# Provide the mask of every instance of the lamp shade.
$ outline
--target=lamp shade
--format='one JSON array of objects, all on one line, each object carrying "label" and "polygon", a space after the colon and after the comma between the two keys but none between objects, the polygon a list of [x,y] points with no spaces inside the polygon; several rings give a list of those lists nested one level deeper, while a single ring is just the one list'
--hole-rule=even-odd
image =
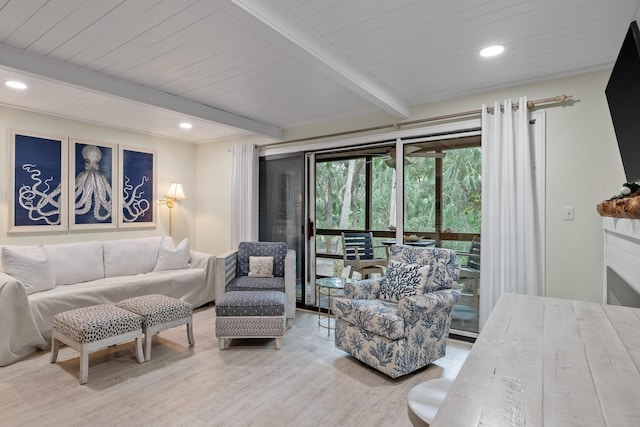
[{"label": "lamp shade", "polygon": [[183,200],[187,198],[184,193],[183,187],[182,184],[173,182],[170,185],[169,189],[165,196],[168,199],[179,200]]}]

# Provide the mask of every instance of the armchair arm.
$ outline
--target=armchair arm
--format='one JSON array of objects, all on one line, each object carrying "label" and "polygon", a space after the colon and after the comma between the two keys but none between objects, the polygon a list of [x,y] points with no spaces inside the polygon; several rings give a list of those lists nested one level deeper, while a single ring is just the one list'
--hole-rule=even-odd
[{"label": "armchair arm", "polygon": [[292,319],[295,317],[296,297],[296,252],[293,250],[287,250],[287,253],[285,257],[285,270],[284,275],[285,283],[286,315],[287,319]]},{"label": "armchair arm", "polygon": [[460,291],[456,289],[445,289],[413,296],[402,298],[398,304],[398,309],[399,313],[408,325],[414,325],[421,318],[436,313],[444,313],[447,317],[450,314],[460,295]]},{"label": "armchair arm", "polygon": [[215,298],[216,302],[220,300],[224,294],[227,285],[232,279],[236,277],[237,250],[233,250],[216,257],[215,264]]},{"label": "armchair arm", "polygon": [[368,279],[355,282],[346,283],[344,289],[344,297],[351,299],[378,299],[380,294],[381,285],[384,278],[380,277],[375,277],[377,278]]}]

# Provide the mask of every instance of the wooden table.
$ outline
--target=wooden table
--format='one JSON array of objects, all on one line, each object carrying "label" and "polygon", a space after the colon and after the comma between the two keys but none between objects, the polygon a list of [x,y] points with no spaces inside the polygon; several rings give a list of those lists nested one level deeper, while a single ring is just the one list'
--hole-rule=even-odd
[{"label": "wooden table", "polygon": [[431,426],[640,426],[640,309],[576,301],[511,294],[504,294],[498,302],[438,412]]}]

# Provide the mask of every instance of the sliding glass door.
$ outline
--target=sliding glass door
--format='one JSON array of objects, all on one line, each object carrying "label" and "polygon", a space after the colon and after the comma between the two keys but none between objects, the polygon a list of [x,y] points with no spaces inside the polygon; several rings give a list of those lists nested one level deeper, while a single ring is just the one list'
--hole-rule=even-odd
[{"label": "sliding glass door", "polygon": [[480,286],[480,265],[479,261],[481,222],[481,151],[479,134],[464,137],[422,142],[406,142],[403,147],[405,159],[403,170],[404,196],[403,232],[405,243],[411,244],[415,241],[433,242],[433,246],[456,250],[461,268],[460,286],[461,296],[453,312],[452,328],[458,332],[476,334],[478,330]]},{"label": "sliding glass door", "polygon": [[297,154],[292,156],[274,156],[260,158],[259,166],[260,170],[259,183],[259,241],[285,242],[289,249],[296,250],[296,280],[297,302],[302,303],[305,252],[303,228],[304,214],[304,154]]},{"label": "sliding glass door", "polygon": [[[311,286],[320,277],[348,276],[352,274],[343,264],[342,232],[372,232],[376,248],[375,258],[386,257],[385,246],[397,242],[422,246],[450,248],[458,252],[458,260],[464,270],[460,281],[462,296],[454,314],[453,328],[471,334],[478,333],[479,263],[481,180],[481,155],[479,131],[463,135],[388,142],[362,148],[354,148],[316,153],[307,157],[309,200],[308,213],[310,226],[308,261],[310,275],[307,281]],[[309,293],[306,298],[309,305],[325,307]],[[403,183],[398,196],[398,182]],[[403,155],[396,155],[399,146]],[[402,170],[399,180],[397,170]]]}]

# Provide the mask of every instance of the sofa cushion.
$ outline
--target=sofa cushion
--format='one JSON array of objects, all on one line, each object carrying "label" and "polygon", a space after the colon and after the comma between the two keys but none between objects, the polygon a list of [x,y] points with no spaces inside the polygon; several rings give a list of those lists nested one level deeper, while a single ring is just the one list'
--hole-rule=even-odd
[{"label": "sofa cushion", "polygon": [[380,299],[394,303],[398,303],[401,298],[424,293],[426,282],[430,266],[410,263],[403,263],[391,260],[389,263],[385,278],[382,282],[381,286]]},{"label": "sofa cushion", "polygon": [[221,300],[216,302],[215,310],[217,316],[279,316],[284,315],[285,309],[285,293],[277,291],[234,291],[225,293]]},{"label": "sofa cushion", "polygon": [[285,283],[283,277],[277,277],[265,278],[255,277],[241,276],[235,278],[230,281],[226,288],[226,292],[233,291],[250,291],[271,290],[285,292]]},{"label": "sofa cushion", "polygon": [[164,237],[159,248],[158,257],[156,264],[153,271],[162,271],[169,270],[184,269],[188,267],[190,252],[189,240],[186,238],[181,241],[178,245],[174,247],[172,237]]},{"label": "sofa cushion", "polygon": [[48,255],[55,274],[55,281],[56,285],[66,285],[98,279],[104,277],[103,252],[103,248],[101,243],[96,241],[74,243],[54,244],[43,245]]},{"label": "sofa cushion", "polygon": [[151,272],[155,267],[158,255],[161,239],[159,235],[158,237],[104,241],[102,242],[104,253],[104,267],[105,277],[113,277],[118,276],[142,274]]},{"label": "sofa cushion", "polygon": [[47,253],[42,246],[5,246],[1,254],[3,267],[5,273],[12,276],[19,281],[25,286],[27,294],[31,294],[52,289],[55,287],[55,274]]},{"label": "sofa cushion", "polygon": [[260,257],[270,256],[274,256],[273,269],[273,275],[276,277],[284,277],[285,259],[287,252],[287,245],[282,242],[241,242],[238,247],[237,266],[236,276],[247,276],[250,270],[249,261],[250,256],[262,256]]},{"label": "sofa cushion", "polygon": [[333,304],[333,309],[336,317],[373,334],[385,337],[392,340],[403,338],[405,334],[405,324],[403,319],[398,312],[398,306],[394,303],[378,300],[358,300],[343,298],[335,298]]}]

